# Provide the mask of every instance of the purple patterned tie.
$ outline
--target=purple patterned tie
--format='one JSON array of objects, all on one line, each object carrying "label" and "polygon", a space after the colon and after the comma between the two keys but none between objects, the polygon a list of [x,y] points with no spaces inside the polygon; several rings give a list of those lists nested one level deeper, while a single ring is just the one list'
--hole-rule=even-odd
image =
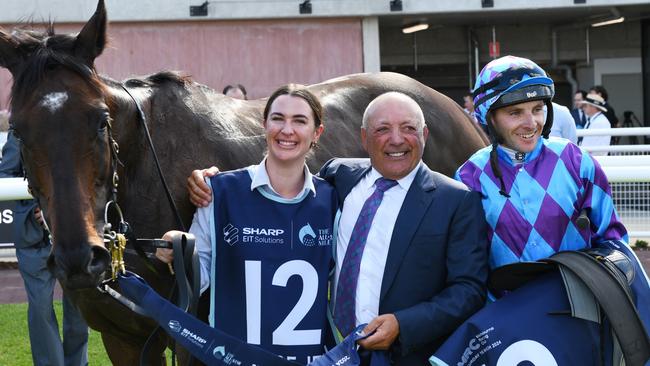
[{"label": "purple patterned tie", "polygon": [[356,322],[355,313],[355,307],[356,291],[360,268],[360,264],[365,246],[369,230],[376,212],[382,200],[385,191],[396,185],[398,181],[380,178],[375,183],[376,189],[365,202],[362,208],[352,231],[339,276],[337,287],[335,308],[334,315],[335,323],[342,335],[345,336],[355,329]]}]

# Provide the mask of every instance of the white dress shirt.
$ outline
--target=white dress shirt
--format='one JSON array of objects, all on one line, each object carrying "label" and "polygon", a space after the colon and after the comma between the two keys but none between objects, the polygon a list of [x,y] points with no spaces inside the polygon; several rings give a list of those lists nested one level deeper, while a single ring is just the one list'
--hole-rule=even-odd
[{"label": "white dress shirt", "polygon": [[[597,112],[597,113],[589,117],[585,126],[585,130],[604,129],[611,129],[610,123],[606,116],[602,112]],[[603,136],[585,136],[582,138],[580,146],[584,147],[593,146],[609,146],[611,141],[611,135],[605,135]],[[590,152],[591,155],[596,156],[603,156],[609,153],[606,151],[600,151],[598,152]]]},{"label": "white dress shirt", "polygon": [[[399,183],[385,192],[381,203],[378,208],[370,228],[362,257],[355,299],[355,309],[356,325],[368,323],[378,315],[380,294],[385,266],[393,231],[398,215],[408,191],[420,166],[419,165],[405,177],[397,181]],[[351,234],[361,210],[365,202],[375,190],[375,181],[382,176],[373,167],[370,172],[355,185],[345,199],[338,227],[336,255],[335,290]],[[336,291],[332,291],[333,303],[335,304]]]}]

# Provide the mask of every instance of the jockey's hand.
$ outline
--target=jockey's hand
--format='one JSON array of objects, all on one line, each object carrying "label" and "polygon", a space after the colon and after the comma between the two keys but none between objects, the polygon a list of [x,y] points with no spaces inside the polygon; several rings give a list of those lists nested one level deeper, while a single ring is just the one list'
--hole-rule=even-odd
[{"label": "jockey's hand", "polygon": [[366,334],[375,332],[370,336],[362,340],[358,341],[358,344],[365,349],[372,350],[387,350],[393,343],[399,334],[399,323],[396,317],[392,314],[383,314],[372,320],[362,331]]},{"label": "jockey's hand", "polygon": [[[156,258],[165,263],[169,264],[173,262],[174,256],[173,249],[163,248],[156,248],[155,254]],[[174,230],[166,232],[161,239],[171,242],[172,240],[172,235],[175,233],[183,233],[179,231]]]},{"label": "jockey's hand", "polygon": [[44,219],[42,213],[42,212],[39,207],[36,207],[34,210],[34,216],[38,224],[42,227],[44,227]]},{"label": "jockey's hand", "polygon": [[213,165],[211,168],[200,170],[194,170],[191,175],[187,179],[187,187],[191,203],[198,207],[205,207],[212,201],[212,191],[205,181],[205,177],[212,177],[219,173],[219,169]]}]

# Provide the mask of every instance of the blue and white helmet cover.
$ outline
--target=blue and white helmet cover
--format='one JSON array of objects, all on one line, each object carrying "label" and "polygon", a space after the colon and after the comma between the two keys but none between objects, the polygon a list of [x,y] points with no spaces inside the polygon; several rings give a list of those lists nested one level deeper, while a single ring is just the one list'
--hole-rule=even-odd
[{"label": "blue and white helmet cover", "polygon": [[[537,85],[548,86],[554,94],[554,87],[553,80],[549,78],[544,70],[534,62],[528,59],[509,55],[494,60],[488,63],[482,70],[477,78],[473,92],[476,117],[480,124],[487,124],[486,116],[495,102],[504,95],[528,86]],[[527,101],[525,98],[517,102],[523,102]],[[538,98],[532,98],[530,100],[540,99]]]}]

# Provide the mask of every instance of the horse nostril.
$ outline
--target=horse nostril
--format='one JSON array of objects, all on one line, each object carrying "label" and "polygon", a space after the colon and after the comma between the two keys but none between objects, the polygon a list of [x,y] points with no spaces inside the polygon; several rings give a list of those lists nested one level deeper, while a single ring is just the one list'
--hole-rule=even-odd
[{"label": "horse nostril", "polygon": [[104,247],[93,245],[91,248],[91,257],[88,266],[88,273],[92,275],[100,275],[106,271],[109,266],[110,260],[110,255],[108,251]]}]

